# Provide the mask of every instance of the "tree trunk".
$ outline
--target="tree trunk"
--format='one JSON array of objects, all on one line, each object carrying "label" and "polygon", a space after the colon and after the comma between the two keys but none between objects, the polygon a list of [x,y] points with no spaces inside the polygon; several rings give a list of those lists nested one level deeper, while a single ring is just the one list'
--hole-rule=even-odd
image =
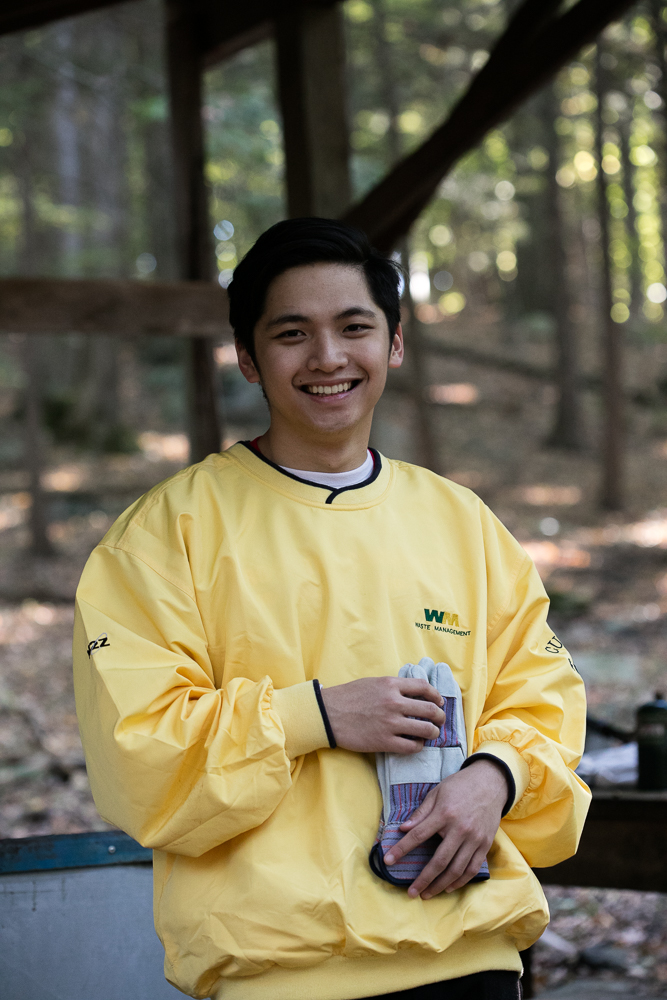
[{"label": "tree trunk", "polygon": [[[43,382],[37,356],[39,340],[26,335],[22,347],[22,357],[26,382],[25,392],[24,441],[24,462],[28,472],[31,501],[29,524],[32,554],[45,558],[53,554],[53,548],[48,537],[46,499],[42,488],[41,479],[44,463],[41,418],[41,409]],[[33,182],[30,134],[26,132],[19,152],[16,172],[22,208],[22,235],[19,270],[24,276],[34,276],[37,270],[35,259],[39,243],[33,204]]]},{"label": "tree trunk", "polygon": [[559,156],[559,139],[555,129],[557,106],[553,88],[546,89],[543,103],[547,148],[549,155],[547,200],[547,260],[549,265],[551,309],[556,322],[555,341],[558,398],[555,425],[546,443],[552,447],[579,451],[584,445],[583,419],[580,395],[577,384],[579,372],[577,336],[571,317],[572,302],[567,263],[561,190],[556,178]]},{"label": "tree trunk", "polygon": [[[97,258],[89,272],[117,278],[129,276],[129,262],[124,261],[128,240],[127,153],[123,120],[125,54],[122,31],[112,17],[106,24],[97,44],[99,63],[97,83],[90,96],[92,116],[88,152],[93,204],[102,224],[97,226],[91,235]],[[80,359],[85,369],[85,378],[77,397],[72,419],[73,425],[80,429],[85,440],[96,448],[114,448],[123,424],[118,388],[119,380],[118,341],[116,337],[96,336],[84,344]],[[68,120],[62,112],[61,124],[66,128],[60,142],[64,150],[79,132],[74,117]],[[72,101],[67,110],[71,116],[75,115],[77,108]],[[70,177],[66,182],[73,192],[74,186]]]},{"label": "tree trunk", "polygon": [[[62,204],[77,209],[81,202],[81,169],[79,139],[79,129],[76,123],[78,89],[71,72],[74,40],[74,24],[70,21],[56,22],[52,29],[60,62],[60,68],[53,97],[52,118],[55,157],[59,186],[59,194]],[[79,276],[81,244],[81,234],[77,225],[64,227],[61,231],[61,273],[68,277]]]},{"label": "tree trunk", "polygon": [[427,356],[420,323],[415,314],[414,303],[410,292],[409,273],[410,248],[406,239],[401,246],[401,257],[406,263],[406,280],[403,298],[404,306],[407,312],[407,321],[404,326],[409,374],[410,392],[415,410],[417,433],[418,464],[438,474],[443,474],[432,419],[432,405],[427,394],[430,381]]},{"label": "tree trunk", "polygon": [[386,36],[386,11],[385,0],[377,0],[375,5],[374,22],[374,32],[376,67],[381,83],[381,98],[389,116],[389,125],[387,133],[387,166],[388,170],[398,162],[402,153],[402,141],[398,126],[398,119],[400,112],[400,103],[395,78],[392,72],[392,52]]},{"label": "tree trunk", "polygon": [[[410,392],[415,414],[417,452],[419,464],[441,475],[442,470],[433,422],[432,405],[427,395],[429,382],[428,359],[421,326],[415,314],[414,305],[410,292],[410,256],[409,243],[407,239],[402,242],[400,249],[405,277],[403,303],[407,313],[407,321],[404,325],[406,355],[409,371]],[[402,141],[398,126],[400,103],[392,68],[392,52],[386,38],[386,13],[385,0],[377,0],[374,9],[374,31],[376,66],[381,83],[381,98],[389,116],[389,127],[387,133],[387,168],[391,167],[401,157]]]},{"label": "tree trunk", "polygon": [[629,135],[632,122],[632,112],[627,119],[619,122],[618,129],[620,140],[620,146],[622,170],[622,181],[625,200],[628,208],[628,214],[626,218],[626,228],[630,246],[631,260],[629,276],[630,280],[631,311],[636,315],[643,300],[642,278],[638,252],[639,248],[639,240],[636,226],[637,222],[637,215],[634,203],[635,190],[633,177],[634,173],[634,168],[630,160]]},{"label": "tree trunk", "polygon": [[44,466],[43,443],[43,434],[41,422],[41,411],[43,382],[39,362],[39,348],[41,337],[26,335],[23,340],[22,350],[24,369],[26,377],[25,402],[25,462],[28,472],[31,503],[29,520],[32,554],[41,557],[51,557],[54,553],[47,531],[47,507],[46,498],[41,485],[41,477]]},{"label": "tree trunk", "polygon": [[597,105],[595,145],[598,163],[597,186],[598,208],[601,236],[602,262],[599,304],[601,317],[603,390],[602,471],[601,506],[609,510],[619,510],[623,507],[624,491],[624,421],[625,417],[623,387],[623,326],[611,320],[611,312],[613,304],[612,287],[612,273],[609,240],[609,209],[604,171],[601,166],[602,158],[604,124],[602,119],[603,103],[606,88],[602,76],[600,43],[596,49],[596,64],[595,68]]},{"label": "tree trunk", "polygon": [[662,106],[660,110],[662,143],[659,171],[660,179],[660,192],[659,197],[663,242],[667,245],[667,59],[666,55],[667,35],[667,25],[662,16],[663,3],[659,0],[649,0],[650,19],[655,39],[655,50],[656,60],[661,74],[656,89],[662,100]]},{"label": "tree trunk", "polygon": [[[142,132],[144,167],[146,176],[150,178],[150,188],[141,203],[145,213],[146,250],[156,257],[156,269],[152,277],[164,281],[178,280],[179,274],[176,257],[176,238],[173,209],[175,198],[169,127],[169,122],[158,118],[144,121]],[[141,31],[137,40],[139,59],[142,65],[151,65],[155,57],[153,52],[155,27],[152,20],[144,19],[141,23]],[[166,89],[166,82],[161,75],[153,74],[142,82],[141,98],[145,100],[159,100]]]}]

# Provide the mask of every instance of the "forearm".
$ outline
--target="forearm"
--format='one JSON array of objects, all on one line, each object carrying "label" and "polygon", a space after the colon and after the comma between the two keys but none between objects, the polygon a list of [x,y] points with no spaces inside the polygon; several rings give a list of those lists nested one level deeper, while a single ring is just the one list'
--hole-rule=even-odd
[{"label": "forearm", "polygon": [[[271,706],[272,685],[268,677],[258,683],[239,677],[218,690],[202,666],[184,655],[118,629],[110,619],[105,626],[112,636],[109,646],[88,657],[86,650],[90,637],[100,633],[99,613],[80,601],[75,624],[74,659],[75,689],[81,734],[94,798],[102,816],[148,846],[195,857],[265,821],[291,786],[290,762],[285,752],[285,738],[279,716]],[[162,691],[153,689],[159,680]],[[89,620],[88,632],[83,617]]]}]

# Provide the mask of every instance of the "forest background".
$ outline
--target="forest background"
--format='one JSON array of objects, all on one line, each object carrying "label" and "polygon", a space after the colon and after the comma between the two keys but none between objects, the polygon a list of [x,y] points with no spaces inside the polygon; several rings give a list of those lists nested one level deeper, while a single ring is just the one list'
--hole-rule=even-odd
[{"label": "forest background", "polygon": [[[663,215],[661,154],[665,146],[664,57],[665,7],[651,0],[606,30],[598,55],[593,45],[457,166],[412,230],[409,267],[418,320],[439,332],[470,339],[472,327],[521,356],[547,357],[560,334],[577,343],[573,367],[595,370],[605,256],[609,263],[613,322],[623,325],[628,344],[642,349],[653,376],[649,394],[662,412],[667,405]],[[176,276],[173,207],[161,6],[158,0],[139,0],[0,40],[0,275],[166,279]],[[347,33],[349,118],[354,199],[358,199],[443,119],[481,66],[515,4],[509,0],[375,0],[348,0],[343,6]],[[68,442],[110,451],[131,451],[143,429],[174,430],[186,427],[182,342],[154,339],[141,342],[73,336],[44,339],[40,346],[45,422],[54,444]],[[227,284],[235,264],[264,229],[285,215],[281,121],[277,106],[273,43],[267,42],[245,50],[206,73],[207,175],[220,281]],[[3,337],[0,348],[0,387],[3,391],[1,461],[15,463],[22,452],[20,392],[24,379],[17,347]],[[266,419],[260,400],[234,370],[230,352],[219,351],[231,437]],[[583,447],[596,434],[594,413],[587,433],[584,415],[553,443]],[[478,402],[474,389],[432,389],[432,401],[459,406]],[[410,451],[409,435],[398,433],[393,450]],[[608,219],[600,220],[599,184],[603,182]],[[656,419],[667,430],[664,411]]]},{"label": "forest background", "polygon": [[[658,0],[642,0],[456,165],[414,226],[401,258],[407,272],[408,366],[392,376],[374,422],[373,442],[385,455],[410,461],[423,459],[419,412],[426,402],[434,467],[482,495],[535,559],[552,599],[552,622],[585,677],[591,712],[630,730],[636,706],[664,684],[667,659],[667,282],[665,271],[667,143],[667,7]],[[0,838],[104,829],[91,798],[74,714],[70,649],[74,589],[86,556],[119,514],[143,492],[188,462],[186,350],[178,338],[131,338],[121,336],[38,336],[0,336]],[[162,5],[158,0],[136,0],[0,40],[0,275],[171,280],[178,277]],[[354,200],[358,200],[446,117],[479,69],[517,4],[509,0],[345,0],[348,117]],[[204,104],[211,231],[220,284],[228,284],[234,266],[264,229],[285,216],[282,126],[277,99],[274,44],[267,40],[206,71]],[[664,996],[667,980],[667,901],[658,895],[551,889],[553,927],[575,946],[570,958],[541,945],[538,985],[587,974],[580,961],[584,946],[613,946],[625,956],[622,974]],[[626,396],[624,509],[609,513],[600,505],[601,344],[611,324],[622,336]],[[227,443],[262,433],[268,416],[260,393],[237,372],[232,344],[221,340],[215,352]],[[28,376],[39,391],[48,552],[32,553]],[[415,333],[426,346],[426,384],[414,386]]]}]

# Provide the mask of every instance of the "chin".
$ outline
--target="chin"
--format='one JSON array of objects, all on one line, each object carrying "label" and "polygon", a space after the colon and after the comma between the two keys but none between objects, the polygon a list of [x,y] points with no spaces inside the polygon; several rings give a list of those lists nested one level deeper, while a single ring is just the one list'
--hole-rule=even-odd
[{"label": "chin", "polygon": [[313,420],[306,420],[302,422],[313,432],[325,435],[343,434],[351,432],[365,419],[365,414],[358,415],[340,414],[330,414],[326,415],[321,415],[327,419]]}]

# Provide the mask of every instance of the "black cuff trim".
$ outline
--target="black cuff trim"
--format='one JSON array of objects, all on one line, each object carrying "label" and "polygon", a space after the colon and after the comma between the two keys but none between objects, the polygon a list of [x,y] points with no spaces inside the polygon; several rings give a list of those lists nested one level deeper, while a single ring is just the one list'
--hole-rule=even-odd
[{"label": "black cuff trim", "polygon": [[330,748],[334,749],[338,746],[331,726],[322,695],[320,682],[315,678],[313,682],[315,694],[321,714]]},{"label": "black cuff trim", "polygon": [[513,775],[510,768],[504,760],[492,754],[483,752],[479,752],[472,755],[465,760],[461,766],[461,770],[478,760],[486,759],[491,761],[501,768],[506,779],[509,793],[501,815],[503,817],[508,813],[515,803],[516,795],[516,786]]}]

